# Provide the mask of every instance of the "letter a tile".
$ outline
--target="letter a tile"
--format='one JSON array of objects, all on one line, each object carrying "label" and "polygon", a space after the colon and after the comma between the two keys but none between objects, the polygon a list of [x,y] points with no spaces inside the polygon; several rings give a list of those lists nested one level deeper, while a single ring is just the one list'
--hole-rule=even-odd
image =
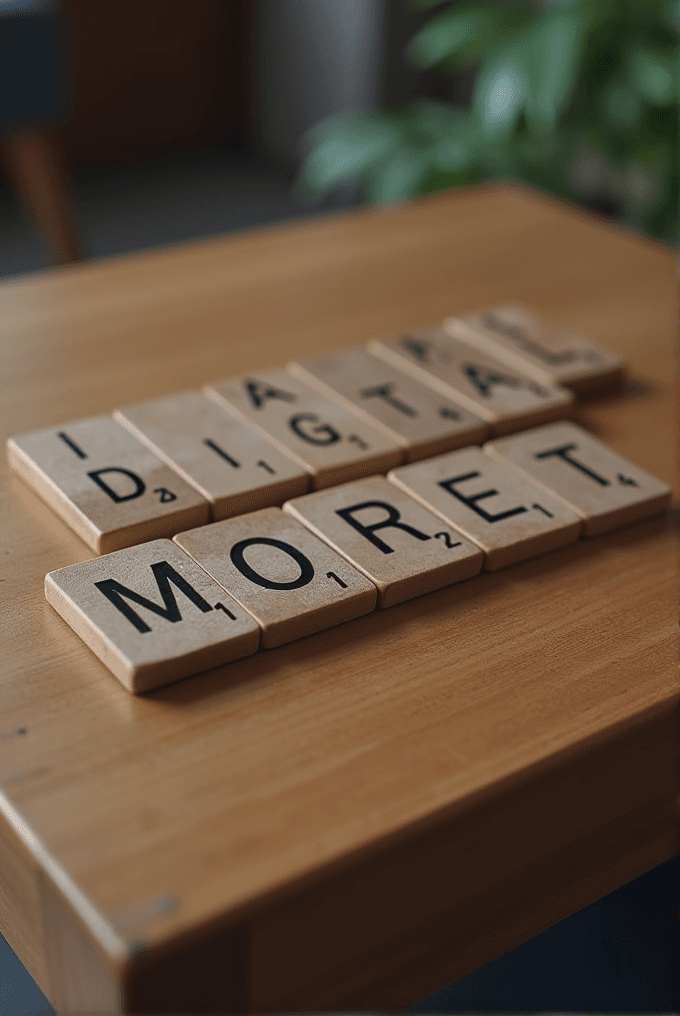
[{"label": "letter a tile", "polygon": [[49,573],[45,579],[45,597],[86,644],[130,692],[141,693],[254,653],[258,649],[260,630],[250,615],[245,611],[185,553],[169,540],[162,539],[119,551]]},{"label": "letter a tile", "polygon": [[493,434],[507,434],[529,426],[568,416],[573,397],[566,389],[544,385],[495,359],[490,354],[467,343],[461,335],[454,336],[440,329],[431,329],[403,335],[390,341],[376,341],[369,344],[370,352],[410,372],[422,381],[470,409],[490,423]]},{"label": "letter a tile", "polygon": [[284,370],[272,370],[257,375],[228,380],[206,387],[205,393],[247,423],[259,429],[312,475],[312,489],[319,489],[360,477],[386,471],[403,461],[402,445],[378,429],[355,416]]},{"label": "letter a tile", "polygon": [[105,553],[158,537],[169,537],[182,530],[209,521],[209,503],[116,421],[106,415],[9,438],[7,446],[9,464],[96,553]]},{"label": "letter a tile", "polygon": [[114,416],[191,484],[210,502],[213,521],[274,505],[306,492],[310,485],[310,475],[253,428],[236,419],[200,392],[190,391],[116,410]]},{"label": "letter a tile", "polygon": [[581,521],[577,513],[513,467],[494,461],[480,449],[468,449],[451,453],[423,462],[402,467],[390,473],[388,479],[429,508],[451,525],[466,535],[484,551],[486,570],[491,571],[577,541],[581,527]]},{"label": "letter a tile", "polygon": [[667,485],[617,453],[584,429],[572,423],[561,423],[534,429],[512,438],[491,442],[483,450],[495,460],[515,467],[578,513],[584,520],[584,536],[594,536],[665,511],[671,501],[671,490]]},{"label": "letter a tile", "polygon": [[498,359],[548,385],[563,385],[580,394],[617,390],[621,385],[626,365],[618,355],[585,338],[550,325],[525,308],[509,306],[483,311],[460,318],[450,318],[445,321],[443,327],[454,335],[459,334],[472,344],[485,350]]},{"label": "letter a tile", "polygon": [[302,522],[378,586],[378,602],[381,607],[387,607],[476,575],[482,568],[483,555],[477,546],[442,521],[414,499],[382,477],[374,477],[314,493],[286,502],[284,509]]},{"label": "letter a tile", "polygon": [[174,541],[192,557],[255,618],[262,629],[261,646],[271,648],[371,612],[376,604],[377,588],[300,523],[277,508],[269,508],[177,535]]}]

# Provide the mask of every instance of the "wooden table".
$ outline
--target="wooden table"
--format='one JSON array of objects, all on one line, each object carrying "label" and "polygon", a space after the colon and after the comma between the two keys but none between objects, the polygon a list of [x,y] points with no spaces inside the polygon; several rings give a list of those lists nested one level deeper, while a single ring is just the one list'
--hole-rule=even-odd
[{"label": "wooden table", "polygon": [[[656,519],[464,583],[140,697],[129,696],[43,599],[44,573],[91,557],[90,551],[4,466],[1,510],[2,700],[0,727],[0,928],[55,1006],[68,1011],[193,1012],[405,1007],[668,858],[679,851],[675,650],[676,550],[668,519]],[[462,191],[383,210],[370,210],[45,273],[2,285],[2,438],[330,349],[505,301],[517,301],[620,352],[631,362],[631,380],[622,394],[582,405],[580,418],[607,442],[661,478],[674,482],[674,388],[675,260],[671,250],[523,189],[499,186]]]}]

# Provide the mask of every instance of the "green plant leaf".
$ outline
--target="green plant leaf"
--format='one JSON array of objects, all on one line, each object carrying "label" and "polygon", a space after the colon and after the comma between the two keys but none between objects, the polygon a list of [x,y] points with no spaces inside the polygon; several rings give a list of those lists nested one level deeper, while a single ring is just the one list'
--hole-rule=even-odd
[{"label": "green plant leaf", "polygon": [[331,117],[316,125],[303,139],[303,146],[308,152],[302,164],[296,186],[299,192],[314,197],[321,196],[341,184],[355,181],[361,174],[384,158],[391,151],[399,148],[403,141],[403,124],[397,117],[388,114],[366,113],[350,113]]},{"label": "green plant leaf", "polygon": [[475,116],[483,134],[489,137],[503,138],[511,135],[517,124],[529,91],[527,70],[519,47],[516,45],[491,56],[484,64],[475,83],[473,106]]},{"label": "green plant leaf", "polygon": [[452,126],[448,133],[441,136],[433,145],[430,151],[430,159],[433,169],[438,172],[454,174],[473,169],[479,159],[484,141],[476,121],[472,115],[468,114],[457,120]]},{"label": "green plant leaf", "polygon": [[580,67],[583,50],[583,26],[577,12],[568,12],[546,18],[532,31],[527,43],[529,58],[527,62],[529,89],[526,106],[527,119],[532,128],[540,132],[554,129],[557,120],[572,95]]},{"label": "green plant leaf", "polygon": [[407,46],[407,55],[413,64],[422,69],[430,68],[456,57],[461,61],[474,59],[484,54],[515,24],[527,16],[525,12],[516,8],[482,7],[478,5],[464,8],[452,6],[434,16],[413,38]]},{"label": "green plant leaf", "polygon": [[630,76],[639,93],[652,105],[663,107],[670,105],[677,99],[677,61],[666,56],[641,47],[637,47],[631,52],[630,61]]},{"label": "green plant leaf", "polygon": [[405,128],[425,141],[437,141],[444,136],[455,130],[457,125],[466,115],[463,111],[454,109],[451,105],[430,100],[417,100],[409,104],[405,111]]},{"label": "green plant leaf", "polygon": [[378,204],[396,201],[411,197],[419,193],[429,175],[430,169],[427,153],[412,146],[405,146],[394,152],[380,164],[373,167],[368,177],[366,192],[368,200]]},{"label": "green plant leaf", "polygon": [[665,23],[675,34],[680,35],[680,0],[665,0],[663,7],[663,18]]},{"label": "green plant leaf", "polygon": [[603,98],[604,106],[604,113],[606,120],[613,129],[621,134],[625,134],[634,130],[638,123],[642,112],[642,104],[639,94],[626,80],[618,78],[608,84],[604,92]]}]

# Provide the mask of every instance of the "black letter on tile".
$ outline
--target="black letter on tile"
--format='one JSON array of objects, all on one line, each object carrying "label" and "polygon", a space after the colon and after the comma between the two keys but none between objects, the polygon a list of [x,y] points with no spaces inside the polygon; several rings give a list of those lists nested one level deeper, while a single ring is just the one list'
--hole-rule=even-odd
[{"label": "black letter on tile", "polygon": [[547,451],[535,453],[534,457],[538,459],[545,459],[553,456],[557,456],[587,476],[595,482],[602,486],[606,486],[610,485],[610,481],[595,472],[576,459],[570,456],[570,452],[579,447],[574,443],[569,443]]},{"label": "black letter on tile", "polygon": [[163,607],[130,589],[113,579],[99,581],[94,584],[121,614],[142,634],[152,630],[125,601],[123,596],[172,623],[181,621],[182,617],[170,584],[171,582],[205,614],[213,609],[197,591],[166,560],[150,565],[163,601]]},{"label": "black letter on tile", "polygon": [[[400,521],[400,512],[390,504],[380,501],[367,501],[342,509],[337,509],[336,513],[384,554],[394,553],[394,549],[375,535],[375,531],[384,528],[399,528],[420,541],[428,541],[431,537],[405,523]],[[387,518],[371,525],[362,525],[352,514],[367,508],[377,508],[384,509],[387,513]]]},{"label": "black letter on tile", "polygon": [[261,408],[268,399],[279,399],[288,402],[294,402],[298,399],[294,394],[258,381],[253,379],[245,381],[244,386],[246,391],[249,396],[252,403],[255,408]]},{"label": "black letter on tile", "polygon": [[209,438],[205,438],[203,443],[228,463],[234,468],[240,468],[240,463],[223,450],[216,442]]},{"label": "black letter on tile", "polygon": [[365,389],[360,392],[360,397],[366,399],[376,397],[383,399],[387,404],[410,418],[414,418],[419,415],[416,410],[393,395],[393,392],[396,387],[394,383],[386,383]]},{"label": "black letter on tile", "polygon": [[64,432],[58,432],[57,436],[80,458],[84,459],[88,457],[86,453]]},{"label": "black letter on tile", "polygon": [[467,497],[454,489],[454,485],[477,477],[481,475],[478,470],[443,481],[438,482],[440,486],[474,511],[481,517],[489,522],[495,522],[526,512],[527,508],[520,506],[495,514],[490,514],[476,503],[482,499],[499,494],[498,490],[492,489]]},{"label": "black letter on tile", "polygon": [[[231,548],[230,557],[235,567],[250,581],[264,588],[282,590],[297,589],[308,584],[314,578],[314,568],[308,558],[294,546],[282,541],[265,537],[249,538],[238,542]],[[290,582],[277,582],[262,576],[245,561],[244,551],[251,545],[262,545],[275,547],[287,554],[300,566],[300,574],[298,578]]]},{"label": "black letter on tile", "polygon": [[[116,467],[110,467],[86,473],[115,503],[121,503],[135,498],[142,495],[145,491],[145,485],[142,479],[132,472],[124,468]],[[109,473],[119,473],[124,475],[131,479],[135,486],[134,491],[124,495],[120,495],[114,490],[101,478],[103,474]]]},{"label": "black letter on tile", "polygon": [[341,435],[330,425],[318,425],[311,428],[311,432],[307,432],[301,429],[300,424],[307,420],[311,423],[318,424],[319,417],[315,414],[303,413],[291,417],[289,421],[289,425],[294,432],[301,438],[309,443],[320,446],[329,445],[341,440]]}]

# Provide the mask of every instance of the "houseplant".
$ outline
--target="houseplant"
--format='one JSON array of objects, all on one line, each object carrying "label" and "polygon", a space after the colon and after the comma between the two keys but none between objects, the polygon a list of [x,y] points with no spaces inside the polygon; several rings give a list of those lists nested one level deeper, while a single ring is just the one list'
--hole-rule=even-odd
[{"label": "houseplant", "polygon": [[677,52],[680,5],[677,0],[482,0],[470,3],[439,0],[410,0],[411,5],[432,12],[407,47],[406,58],[419,69],[449,75],[470,72],[474,79],[472,100],[467,108],[421,98],[398,110],[351,112],[332,117],[317,124],[306,136],[298,190],[313,200],[342,185],[356,184],[369,202],[389,202],[467,182],[500,178],[523,180],[555,194],[616,214],[622,222],[672,243],[677,237],[678,183],[678,71]]}]

